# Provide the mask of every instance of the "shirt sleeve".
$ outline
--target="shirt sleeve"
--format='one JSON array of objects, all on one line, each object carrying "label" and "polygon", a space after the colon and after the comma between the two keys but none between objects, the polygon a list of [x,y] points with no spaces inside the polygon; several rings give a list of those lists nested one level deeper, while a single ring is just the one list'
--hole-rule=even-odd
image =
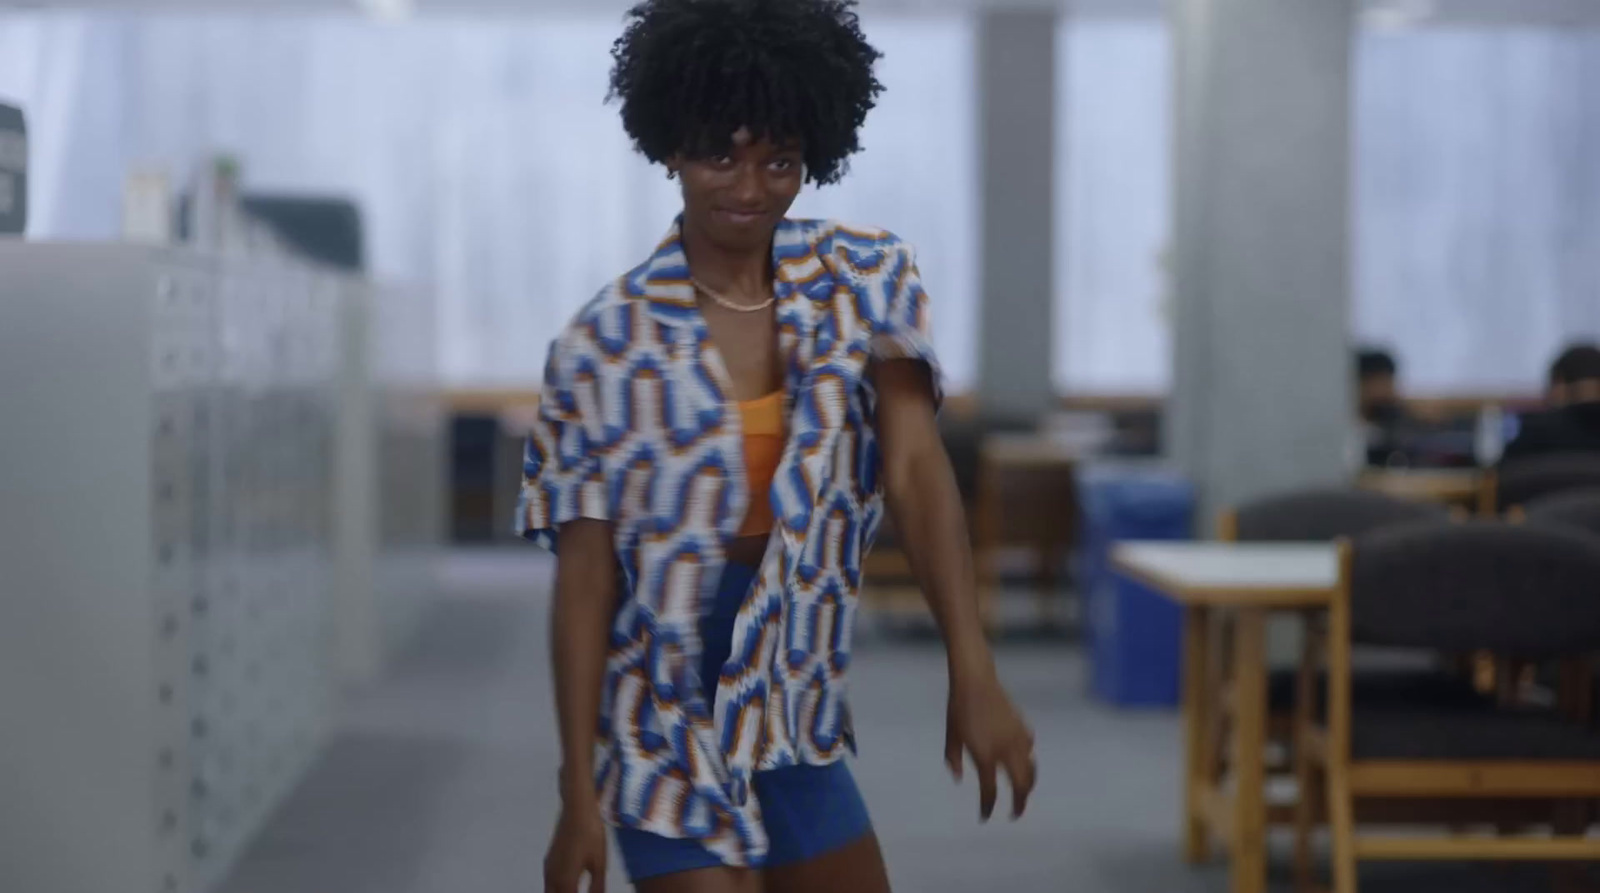
[{"label": "shirt sleeve", "polygon": [[897,254],[890,271],[893,278],[885,320],[873,337],[871,344],[872,355],[876,360],[910,359],[921,361],[929,366],[937,405],[942,403],[944,392],[943,373],[933,347],[928,297],[923,287],[917,266],[915,249],[907,243],[897,242],[893,249]]},{"label": "shirt sleeve", "polygon": [[598,424],[597,389],[592,362],[564,336],[551,346],[539,408],[525,444],[523,478],[516,520],[517,535],[553,551],[560,525],[582,518],[611,521],[602,441]]}]

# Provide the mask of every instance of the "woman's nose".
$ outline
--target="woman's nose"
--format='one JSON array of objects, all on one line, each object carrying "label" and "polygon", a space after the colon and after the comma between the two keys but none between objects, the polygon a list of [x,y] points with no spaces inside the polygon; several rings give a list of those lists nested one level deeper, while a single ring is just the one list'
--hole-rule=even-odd
[{"label": "woman's nose", "polygon": [[747,204],[755,204],[761,200],[762,192],[761,166],[752,163],[740,165],[733,191],[736,201]]}]

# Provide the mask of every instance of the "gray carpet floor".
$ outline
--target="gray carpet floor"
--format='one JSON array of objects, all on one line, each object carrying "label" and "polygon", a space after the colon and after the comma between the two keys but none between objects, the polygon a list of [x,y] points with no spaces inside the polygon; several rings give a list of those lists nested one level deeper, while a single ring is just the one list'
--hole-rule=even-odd
[{"label": "gray carpet floor", "polygon": [[[385,679],[341,708],[325,754],[244,856],[221,893],[534,893],[542,889],[540,866],[556,808],[556,745],[547,664],[548,562],[531,550],[456,553],[444,564],[442,596],[417,640]],[[852,671],[852,699],[861,745],[856,772],[883,844],[896,890],[906,893],[973,891],[1109,893],[1221,893],[1227,889],[1225,866],[1188,869],[1178,857],[1179,729],[1175,713],[1113,711],[1086,697],[1085,663],[1081,651],[1065,643],[1035,642],[1001,647],[1001,671],[1037,730],[1040,780],[1026,819],[978,824],[976,784],[953,785],[942,765],[944,667],[937,645],[872,635],[869,622]],[[1548,870],[1401,865],[1363,874],[1363,893],[1434,890],[1464,893],[1547,890]],[[628,890],[620,870],[613,869],[610,890]]]}]

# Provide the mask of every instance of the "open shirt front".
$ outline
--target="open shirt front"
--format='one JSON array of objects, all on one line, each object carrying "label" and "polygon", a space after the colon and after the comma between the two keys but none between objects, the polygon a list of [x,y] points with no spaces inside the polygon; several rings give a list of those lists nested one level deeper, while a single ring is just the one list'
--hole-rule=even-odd
[{"label": "open shirt front", "polygon": [[788,440],[769,495],[777,520],[762,566],[735,624],[733,649],[718,681],[698,679],[700,609],[713,598],[724,566],[726,544],[735,536],[750,500],[743,467],[740,419],[727,373],[697,305],[677,223],[650,259],[606,288],[582,310],[551,348],[538,418],[527,443],[518,532],[551,549],[560,525],[582,517],[610,521],[625,584],[611,634],[601,710],[599,788],[607,821],[672,838],[696,838],[731,866],[759,866],[768,848],[750,778],[755,771],[835,762],[855,743],[844,692],[863,558],[883,513],[879,452],[874,427],[875,395],[865,374],[872,359],[913,358],[929,364],[938,390],[939,375],[929,336],[928,309],[911,248],[889,233],[818,221],[785,220],[772,242],[779,346],[784,362]]}]

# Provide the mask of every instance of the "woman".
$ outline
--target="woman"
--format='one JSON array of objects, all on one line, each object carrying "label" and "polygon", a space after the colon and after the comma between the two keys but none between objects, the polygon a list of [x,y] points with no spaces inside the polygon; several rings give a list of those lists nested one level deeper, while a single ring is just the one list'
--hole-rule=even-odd
[{"label": "woman", "polygon": [[869,548],[886,499],[947,645],[950,675],[945,760],[958,779],[969,757],[980,779],[982,817],[994,809],[998,771],[1007,773],[1020,816],[1034,780],[1031,734],[997,679],[974,599],[974,574],[960,497],[935,424],[938,374],[927,332],[926,301],[909,247],[889,234],[784,217],[805,181],[838,181],[880,87],[872,71],[879,54],[863,39],[850,0],[650,0],[635,7],[614,52],[613,94],[639,150],[682,182],[683,212],[654,256],[597,295],[552,347],[539,421],[529,441],[520,522],[524,534],[559,555],[552,636],[563,763],[561,816],[546,862],[546,891],[604,890],[609,823],[632,882],[644,893],[751,891],[887,891],[887,875],[867,813],[843,757],[854,741],[843,691],[863,553]]}]

